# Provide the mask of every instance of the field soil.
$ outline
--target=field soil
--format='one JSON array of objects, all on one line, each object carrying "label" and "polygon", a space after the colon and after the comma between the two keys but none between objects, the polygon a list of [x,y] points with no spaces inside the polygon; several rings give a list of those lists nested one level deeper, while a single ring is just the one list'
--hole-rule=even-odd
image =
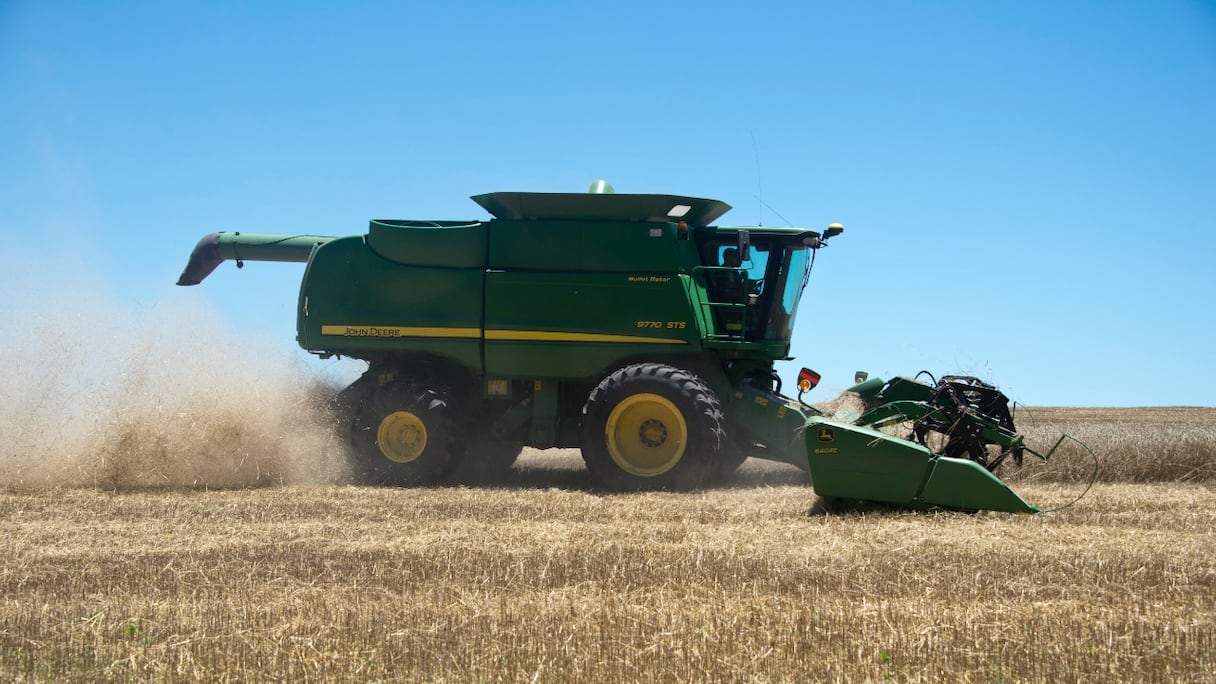
[{"label": "field soil", "polygon": [[[1211,477],[1211,423],[1215,410],[1168,410],[1129,427],[1134,412],[1080,414],[1053,408],[1049,422],[1123,430],[1094,449],[1109,464],[1130,434],[1127,459],[1179,460],[1176,433],[1207,435],[1197,469],[1176,481],[1109,481],[1101,476],[1082,500],[1055,512],[1031,516],[863,509],[826,514],[798,468],[749,460],[731,482],[694,494],[611,494],[594,489],[576,451],[526,451],[505,481],[492,487],[396,489],[321,483],[229,489],[185,488],[9,487],[0,497],[0,678],[13,681],[744,681],[1202,682],[1216,679],[1216,489]],[[1065,506],[1086,489],[1090,471],[1077,467],[1081,477],[1028,473],[1016,487],[1027,499],[1046,507]],[[1168,430],[1178,411],[1187,419]]]}]

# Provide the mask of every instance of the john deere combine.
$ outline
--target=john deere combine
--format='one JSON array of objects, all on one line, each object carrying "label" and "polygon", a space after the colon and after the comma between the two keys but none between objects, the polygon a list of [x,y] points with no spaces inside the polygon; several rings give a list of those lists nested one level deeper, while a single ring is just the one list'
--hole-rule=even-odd
[{"label": "john deere combine", "polygon": [[[712,225],[730,206],[717,200],[672,195],[618,194],[599,181],[588,194],[499,192],[471,198],[494,218],[485,221],[372,220],[366,234],[341,237],[213,232],[198,243],[178,285],[197,285],[224,260],[305,262],[298,302],[297,341],[323,358],[338,355],[365,360],[369,369],[337,397],[341,418],[369,483],[416,484],[473,478],[509,467],[523,447],[580,447],[589,470],[609,489],[691,489],[755,456],[809,467],[815,488],[826,500],[853,499],[914,506],[1035,512],[989,470],[1006,457],[1020,460],[1026,448],[1014,427],[1005,396],[972,378],[944,378],[939,382],[865,380],[853,388],[869,408],[859,415],[832,417],[783,394],[773,363],[788,358],[797,307],[816,253],[843,230]],[[914,426],[907,440],[880,429],[899,422]],[[799,398],[818,378],[806,369],[799,377]]]}]

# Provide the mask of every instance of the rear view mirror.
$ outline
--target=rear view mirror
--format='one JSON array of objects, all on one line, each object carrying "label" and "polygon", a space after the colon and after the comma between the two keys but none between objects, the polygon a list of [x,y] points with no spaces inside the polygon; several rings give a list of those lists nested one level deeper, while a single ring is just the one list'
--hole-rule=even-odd
[{"label": "rear view mirror", "polygon": [[750,260],[750,233],[746,230],[738,230],[737,246],[739,257],[742,262],[746,262]]}]

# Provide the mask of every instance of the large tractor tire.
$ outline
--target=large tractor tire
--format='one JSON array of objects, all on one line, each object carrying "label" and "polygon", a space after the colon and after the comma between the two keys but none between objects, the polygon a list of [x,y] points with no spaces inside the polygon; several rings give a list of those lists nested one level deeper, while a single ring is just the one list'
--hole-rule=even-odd
[{"label": "large tractor tire", "polygon": [[749,449],[737,444],[724,445],[719,455],[718,462],[716,466],[714,476],[720,478],[724,479],[730,477],[749,457]]},{"label": "large tractor tire", "polygon": [[429,484],[439,481],[452,469],[459,450],[447,401],[439,391],[412,382],[399,380],[379,388],[370,394],[356,411],[352,427],[351,440],[359,461],[357,465],[361,481],[370,484],[409,486]]},{"label": "large tractor tire", "polygon": [[492,484],[502,481],[524,448],[521,444],[481,441],[470,441],[466,445],[448,477],[453,483],[475,485]]},{"label": "large tractor tire", "polygon": [[582,454],[588,468],[606,487],[621,491],[664,489],[684,491],[700,487],[713,472],[724,441],[723,414],[719,400],[711,389],[694,374],[668,365],[648,363],[628,366],[612,373],[593,390],[584,406],[581,433]]}]

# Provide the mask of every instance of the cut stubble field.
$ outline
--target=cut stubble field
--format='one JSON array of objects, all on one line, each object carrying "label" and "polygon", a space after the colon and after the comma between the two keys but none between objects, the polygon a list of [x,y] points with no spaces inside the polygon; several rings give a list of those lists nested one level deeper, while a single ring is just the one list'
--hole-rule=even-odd
[{"label": "cut stubble field", "polygon": [[[1046,515],[915,513],[873,509],[823,513],[801,470],[750,460],[730,483],[692,494],[610,494],[594,490],[575,451],[526,452],[504,483],[492,487],[402,489],[306,484],[240,489],[8,486],[0,496],[0,678],[13,680],[272,681],[1211,681],[1216,675],[1216,497],[1212,467],[1213,409],[1121,410],[1092,415],[1073,409],[1044,409],[1042,430],[1118,422],[1124,430],[1097,444],[1098,429],[1087,440],[1105,465],[1129,468],[1122,477],[1104,476],[1079,503]],[[1088,469],[1066,466],[1012,475],[1025,498],[1048,507],[1067,503],[1085,488]],[[1167,479],[1132,474],[1136,459],[1171,464]]]}]

